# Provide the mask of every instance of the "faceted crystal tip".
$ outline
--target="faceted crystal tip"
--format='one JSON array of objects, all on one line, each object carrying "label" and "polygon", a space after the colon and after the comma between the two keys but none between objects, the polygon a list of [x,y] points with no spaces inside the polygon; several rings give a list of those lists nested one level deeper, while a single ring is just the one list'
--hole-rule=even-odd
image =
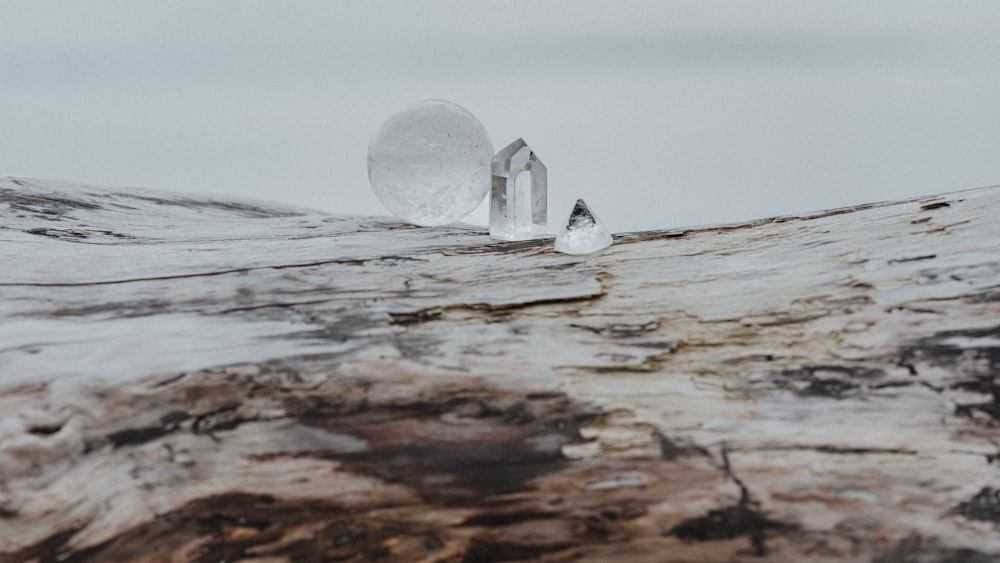
[{"label": "faceted crystal tip", "polygon": [[564,226],[555,240],[555,251],[570,254],[585,254],[594,252],[610,246],[613,242],[612,236],[604,224],[590,209],[582,199],[578,199]]}]

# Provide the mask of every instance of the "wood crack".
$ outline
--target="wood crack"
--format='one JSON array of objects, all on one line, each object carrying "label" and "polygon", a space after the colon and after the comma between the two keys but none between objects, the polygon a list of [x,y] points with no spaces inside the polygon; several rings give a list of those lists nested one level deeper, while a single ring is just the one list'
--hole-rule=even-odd
[{"label": "wood crack", "polygon": [[727,478],[733,481],[740,490],[739,501],[734,505],[711,510],[702,516],[684,521],[667,530],[663,535],[673,535],[687,541],[700,542],[729,539],[745,536],[749,539],[752,547],[751,554],[757,557],[763,557],[768,555],[766,540],[768,533],[781,531],[786,532],[795,527],[788,524],[767,518],[760,509],[760,503],[752,498],[745,483],[733,472],[725,445],[721,448],[722,470]]},{"label": "wood crack", "polygon": [[535,307],[554,305],[583,303],[597,300],[605,296],[604,290],[593,293],[575,296],[543,299],[513,303],[492,304],[488,303],[465,303],[432,307],[414,311],[397,313],[389,312],[393,324],[403,326],[409,326],[443,320],[448,312],[467,312],[489,316],[493,313],[508,313],[528,310]]}]

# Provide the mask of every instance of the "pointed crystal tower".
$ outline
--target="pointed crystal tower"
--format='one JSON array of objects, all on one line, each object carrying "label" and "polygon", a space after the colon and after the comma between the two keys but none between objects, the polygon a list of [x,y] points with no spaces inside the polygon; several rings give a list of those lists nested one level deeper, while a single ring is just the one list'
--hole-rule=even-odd
[{"label": "pointed crystal tower", "polygon": [[527,240],[536,235],[545,233],[547,226],[547,171],[545,166],[523,140],[519,138],[495,155],[492,161],[492,187],[490,211],[490,236],[497,239],[508,240]]},{"label": "pointed crystal tower", "polygon": [[565,225],[555,239],[555,251],[570,254],[585,254],[594,252],[610,246],[613,242],[612,236],[602,221],[593,213],[582,199],[578,199]]}]

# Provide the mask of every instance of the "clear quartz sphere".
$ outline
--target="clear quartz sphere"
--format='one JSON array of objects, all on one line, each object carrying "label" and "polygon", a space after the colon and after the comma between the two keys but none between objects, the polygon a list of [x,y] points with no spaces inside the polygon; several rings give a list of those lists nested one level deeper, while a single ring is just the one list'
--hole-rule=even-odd
[{"label": "clear quartz sphere", "polygon": [[377,196],[389,211],[408,222],[422,226],[439,226],[456,222],[475,210],[491,188],[491,163],[493,147],[486,128],[472,113],[457,104],[442,100],[424,100],[412,104],[391,115],[381,126],[371,140],[368,152],[368,170],[370,182]]}]

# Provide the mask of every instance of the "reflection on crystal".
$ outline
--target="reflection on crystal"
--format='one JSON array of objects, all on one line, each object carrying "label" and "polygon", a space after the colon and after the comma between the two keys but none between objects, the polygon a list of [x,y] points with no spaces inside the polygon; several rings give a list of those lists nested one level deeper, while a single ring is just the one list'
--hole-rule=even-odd
[{"label": "reflection on crystal", "polygon": [[526,240],[536,235],[545,233],[547,225],[547,174],[546,167],[522,139],[518,139],[496,154],[492,161],[492,190],[490,212],[490,235],[494,238],[506,240]]},{"label": "reflection on crystal", "polygon": [[565,225],[555,240],[555,250],[566,254],[584,254],[594,252],[610,246],[613,241],[612,236],[604,224],[588,207],[583,199],[578,199]]}]

